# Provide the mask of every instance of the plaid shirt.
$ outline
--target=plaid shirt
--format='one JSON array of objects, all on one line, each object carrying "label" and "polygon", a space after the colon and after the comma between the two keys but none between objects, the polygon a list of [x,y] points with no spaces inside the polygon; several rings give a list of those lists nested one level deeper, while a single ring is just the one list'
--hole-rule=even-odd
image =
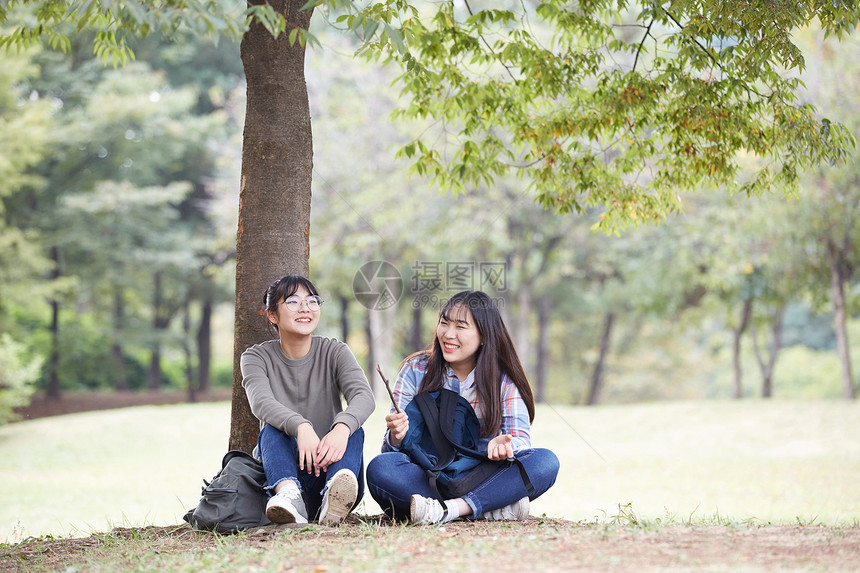
[{"label": "plaid shirt", "polygon": [[[508,434],[512,435],[512,446],[514,453],[531,448],[530,435],[530,426],[528,410],[517,387],[509,377],[503,373],[501,383],[501,395],[502,417],[501,429],[497,435]],[[398,406],[402,411],[411,402],[418,390],[427,369],[428,355],[420,354],[406,361],[399,373],[392,392]],[[460,381],[451,368],[446,366],[444,388],[457,392],[471,404],[479,420],[483,420],[481,403],[479,404],[474,380],[475,370],[471,372],[464,381]],[[386,431],[382,451],[393,451],[397,449],[388,443],[388,431]],[[491,438],[481,438],[478,446],[485,451]],[[393,405],[389,412],[394,412]]]}]

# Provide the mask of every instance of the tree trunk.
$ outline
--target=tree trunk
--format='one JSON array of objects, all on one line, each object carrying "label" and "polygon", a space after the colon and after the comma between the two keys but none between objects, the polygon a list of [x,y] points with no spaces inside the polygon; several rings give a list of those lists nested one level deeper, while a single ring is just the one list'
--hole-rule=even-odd
[{"label": "tree trunk", "polygon": [[162,374],[160,366],[160,343],[155,342],[151,350],[151,356],[147,379],[147,387],[149,392],[159,392],[161,387],[162,378]]},{"label": "tree trunk", "polygon": [[540,299],[538,306],[538,331],[536,365],[536,398],[537,402],[546,402],[546,390],[548,353],[548,334],[550,322],[551,302],[549,298],[545,296]]},{"label": "tree trunk", "polygon": [[[46,387],[46,398],[57,400],[61,398],[59,378],[59,367],[60,351],[59,346],[60,342],[59,333],[59,301],[55,298],[50,298],[51,316],[51,323],[50,327],[51,339],[51,347],[49,365],[48,383]],[[50,255],[54,266],[52,273],[52,278],[55,282],[60,276],[59,249],[52,246]]]},{"label": "tree trunk", "polygon": [[197,332],[198,375],[197,389],[201,392],[206,392],[210,390],[211,386],[211,327],[213,308],[213,303],[208,294],[202,302],[200,323]]},{"label": "tree trunk", "polygon": [[[503,290],[495,293],[499,299],[499,310],[505,323],[512,329],[514,324],[510,311],[512,304],[511,298],[512,292],[508,287]],[[513,258],[512,253],[507,253],[505,256],[505,269],[512,270]],[[512,331],[511,334],[516,343],[516,333]]]},{"label": "tree trunk", "polygon": [[191,324],[190,309],[191,303],[189,294],[184,301],[182,326],[183,332],[182,348],[185,360],[185,371],[186,381],[188,388],[188,401],[191,403],[197,403],[197,386],[193,370],[193,352],[190,344],[191,336]]},{"label": "tree trunk", "polygon": [[162,277],[161,272],[156,271],[153,278],[153,330],[152,334],[153,338],[151,353],[151,359],[148,374],[148,390],[151,392],[156,392],[160,390],[162,379],[162,374],[160,366],[160,349],[161,345],[160,338],[160,314],[162,307],[162,285],[161,281]]},{"label": "tree trunk", "polygon": [[241,42],[241,53],[247,84],[247,103],[243,145],[236,260],[236,288],[232,406],[229,448],[250,452],[255,444],[260,425],[251,412],[242,384],[240,356],[248,347],[272,337],[260,312],[264,291],[276,279],[285,274],[308,275],[310,211],[313,150],[308,94],[304,74],[305,49],[298,41],[291,46],[288,33],[295,28],[307,29],[313,10],[299,11],[305,1],[273,0],[267,3],[286,18],[286,32],[276,39],[255,20]]},{"label": "tree trunk", "polygon": [[754,350],[762,375],[762,398],[771,398],[773,393],[773,373],[778,355],[782,347],[783,322],[785,310],[784,304],[773,313],[773,319],[771,328],[772,336],[772,342],[768,354],[767,359],[763,356],[757,339],[757,333],[755,327],[753,327],[752,336]]},{"label": "tree trunk", "polygon": [[424,340],[423,325],[422,327],[423,310],[422,305],[413,303],[411,341],[410,345],[413,351],[419,351],[427,346],[427,341]]},{"label": "tree trunk", "polygon": [[[377,361],[376,357],[374,339],[374,322],[372,317],[374,311],[367,309],[365,325],[365,332],[367,352],[367,363],[366,372],[371,373],[375,371]],[[375,378],[370,376],[369,380],[372,388],[373,387]]]},{"label": "tree trunk", "polygon": [[117,287],[114,292],[114,328],[112,350],[114,377],[114,384],[117,391],[124,392],[130,391],[130,385],[126,373],[125,366],[124,353],[122,343],[124,327],[124,297],[122,289]]},{"label": "tree trunk", "polygon": [[733,366],[734,381],[733,390],[733,399],[740,399],[742,396],[742,376],[740,364],[740,355],[741,337],[748,327],[751,315],[752,305],[752,299],[744,300],[741,316],[741,321],[737,328],[733,330],[732,362]]},{"label": "tree trunk", "polygon": [[350,328],[348,312],[349,308],[349,297],[339,293],[338,298],[340,302],[340,309],[341,313],[340,317],[341,325],[341,339],[343,342],[348,344],[348,340],[350,332]]},{"label": "tree trunk", "polygon": [[827,247],[828,261],[831,273],[831,285],[834,314],[834,327],[837,339],[838,352],[842,368],[843,394],[844,399],[855,400],[856,394],[853,384],[852,368],[846,323],[847,313],[844,287],[845,283],[845,276],[844,263],[841,256],[836,252],[836,246],[828,240]]},{"label": "tree trunk", "polygon": [[530,319],[531,311],[531,286],[527,281],[522,280],[517,295],[518,312],[517,329],[517,352],[523,362],[523,366],[527,374],[530,370],[529,358],[531,357]]},{"label": "tree trunk", "polygon": [[593,405],[597,404],[599,394],[602,384],[602,379],[606,356],[607,356],[611,340],[611,335],[615,318],[615,314],[610,312],[605,315],[604,329],[601,339],[599,356],[593,371],[587,401],[587,405]]}]

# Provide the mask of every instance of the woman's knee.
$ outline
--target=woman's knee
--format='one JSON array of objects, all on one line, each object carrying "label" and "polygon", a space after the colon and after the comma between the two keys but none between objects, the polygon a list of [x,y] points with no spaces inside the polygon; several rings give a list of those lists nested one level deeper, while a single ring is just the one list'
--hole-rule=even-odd
[{"label": "woman's knee", "polygon": [[545,472],[550,473],[554,476],[558,474],[560,467],[560,463],[556,454],[550,450],[541,448],[537,450],[541,456],[541,463],[546,468]]},{"label": "woman's knee", "polygon": [[377,455],[367,464],[366,473],[366,479],[368,487],[372,489],[376,489],[389,490],[393,488],[397,488],[400,483],[406,481],[411,473],[408,467],[411,463],[408,456],[400,452],[386,452]]},{"label": "woman's knee", "polygon": [[260,457],[265,457],[265,453],[281,455],[288,453],[297,452],[297,444],[295,438],[286,434],[280,430],[268,424],[262,428],[258,437],[258,448]]},{"label": "woman's knee", "polygon": [[358,448],[363,449],[365,435],[363,430],[360,426],[356,431],[352,433],[348,440],[347,447],[350,448]]},{"label": "woman's knee", "polygon": [[523,463],[526,471],[538,492],[538,495],[546,491],[555,483],[560,467],[559,459],[551,450],[539,448],[531,451],[528,456],[524,456]]},{"label": "woman's knee", "polygon": [[391,462],[388,457],[389,453],[383,453],[373,457],[367,465],[366,470],[366,476],[368,484],[376,484],[383,480],[386,475],[390,474]]}]

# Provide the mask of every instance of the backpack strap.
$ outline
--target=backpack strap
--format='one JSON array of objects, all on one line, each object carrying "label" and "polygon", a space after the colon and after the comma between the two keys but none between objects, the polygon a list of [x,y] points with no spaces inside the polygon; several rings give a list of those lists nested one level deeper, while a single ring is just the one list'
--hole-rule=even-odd
[{"label": "backpack strap", "polygon": [[446,467],[453,459],[455,455],[455,450],[451,443],[444,434],[440,417],[439,407],[429,392],[422,392],[413,397],[425,421],[425,425],[430,434],[433,443],[437,451],[438,457],[436,466],[432,469],[440,469]]},{"label": "backpack strap", "polygon": [[[441,422],[441,430],[447,441],[462,451],[463,447],[457,442],[451,432],[460,395],[450,390],[442,389],[440,392],[439,414]],[[470,452],[479,456],[479,452]]]},{"label": "backpack strap", "polygon": [[508,463],[513,463],[518,467],[522,481],[527,490],[528,494],[531,496],[535,491],[534,485],[533,485],[523,464],[520,460],[516,458],[508,459]]},{"label": "backpack strap", "polygon": [[[452,434],[451,430],[457,405],[460,398],[459,394],[449,390],[442,390],[440,397],[440,417],[442,421],[441,428],[442,432],[449,443],[457,450],[464,453],[487,462],[493,462],[484,453],[467,448],[457,443]],[[521,478],[525,487],[530,495],[534,493],[535,489],[522,462],[514,457],[506,460],[500,460],[500,467],[509,467],[512,465],[516,465],[520,473]]]},{"label": "backpack strap", "polygon": [[445,499],[439,490],[437,480],[441,470],[448,466],[453,460],[455,455],[454,447],[444,434],[442,429],[444,425],[440,420],[439,406],[429,392],[419,392],[413,399],[417,405],[436,449],[438,456],[436,465],[432,468],[425,470],[429,480],[429,486],[436,497],[443,505],[443,517],[447,516],[448,510],[444,503]]}]

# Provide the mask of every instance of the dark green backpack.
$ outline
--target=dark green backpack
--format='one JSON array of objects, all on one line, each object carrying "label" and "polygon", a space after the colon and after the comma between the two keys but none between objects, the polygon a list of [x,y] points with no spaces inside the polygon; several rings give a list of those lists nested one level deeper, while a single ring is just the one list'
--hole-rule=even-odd
[{"label": "dark green backpack", "polygon": [[231,533],[255,527],[268,525],[272,523],[265,517],[265,509],[268,497],[265,492],[266,478],[262,464],[244,451],[230,451],[223,457],[221,469],[210,482],[203,480],[205,485],[202,489],[202,497],[197,507],[187,512],[183,519],[196,530],[215,531],[219,533]]}]

